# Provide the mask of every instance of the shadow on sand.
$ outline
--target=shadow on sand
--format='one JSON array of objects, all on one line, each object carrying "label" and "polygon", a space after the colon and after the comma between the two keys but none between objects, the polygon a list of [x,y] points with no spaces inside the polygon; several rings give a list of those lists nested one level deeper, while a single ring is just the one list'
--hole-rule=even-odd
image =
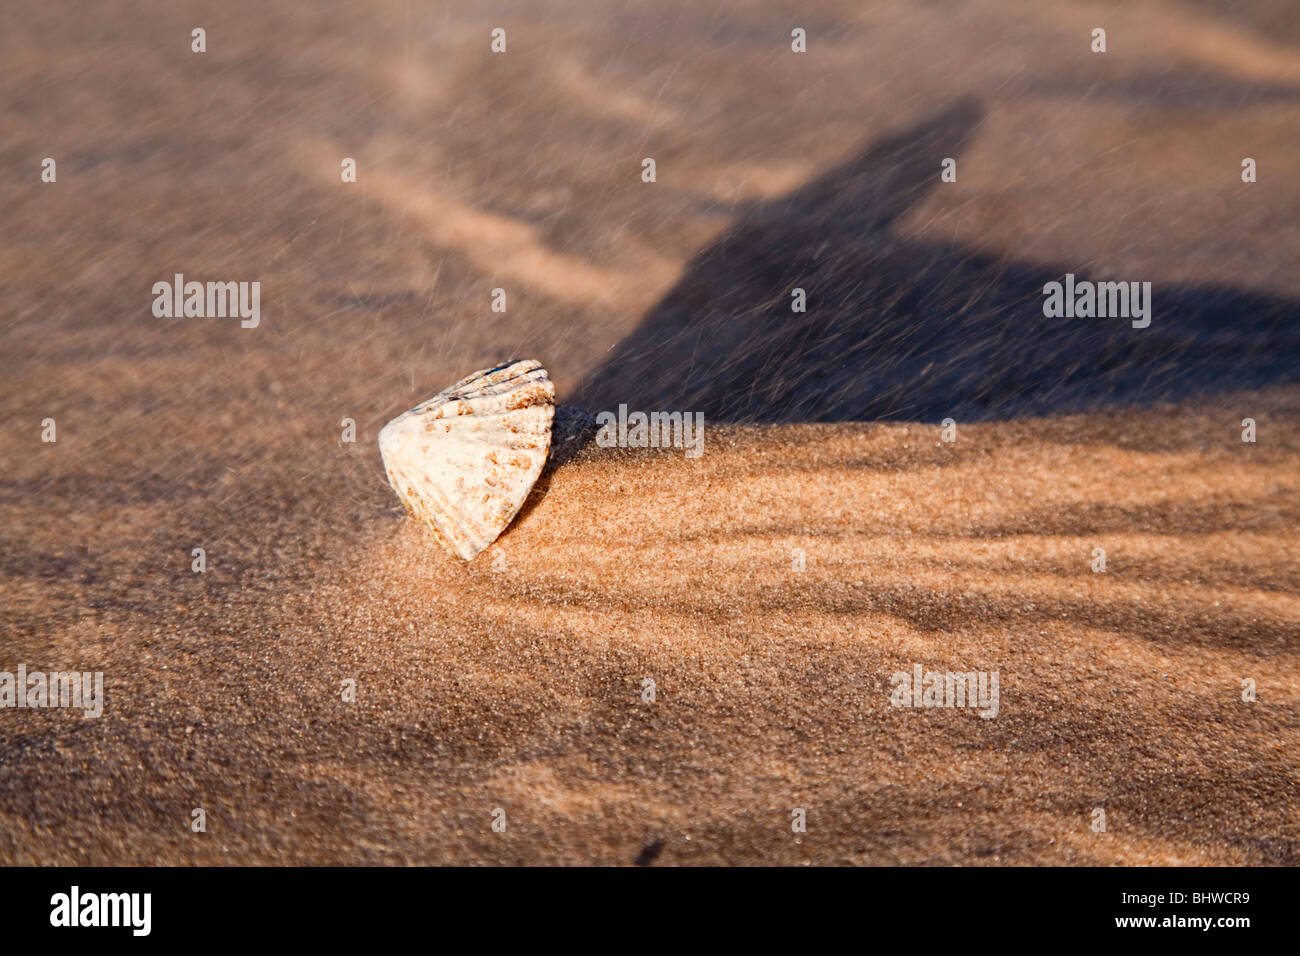
[{"label": "shadow on sand", "polygon": [[[894,233],[894,225],[938,186],[941,159],[958,156],[984,116],[976,101],[962,100],[903,133],[875,143],[858,156],[784,197],[745,207],[732,231],[696,257],[678,282],[569,401],[587,409],[630,408],[703,411],[710,422],[783,422],[875,420],[986,420],[1164,401],[1224,389],[1253,388],[1300,378],[1300,309],[1295,301],[1228,288],[1154,284],[1151,327],[1135,330],[1126,318],[1044,318],[1042,287],[1067,272],[1096,281],[1143,278],[1139,276],[1090,275],[1072,266],[1050,269],[975,252],[958,244],[910,240]],[[806,289],[807,313],[791,312],[791,291]]]}]

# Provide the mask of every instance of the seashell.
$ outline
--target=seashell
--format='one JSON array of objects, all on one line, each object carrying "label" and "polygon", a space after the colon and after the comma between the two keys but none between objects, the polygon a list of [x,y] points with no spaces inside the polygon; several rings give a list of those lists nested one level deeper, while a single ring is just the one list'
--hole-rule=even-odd
[{"label": "seashell", "polygon": [[430,527],[448,552],[468,562],[492,543],[516,516],[541,472],[548,455],[554,411],[554,387],[545,369],[535,360],[509,362],[474,373],[389,422],[379,433],[379,445],[389,482],[411,513]]}]

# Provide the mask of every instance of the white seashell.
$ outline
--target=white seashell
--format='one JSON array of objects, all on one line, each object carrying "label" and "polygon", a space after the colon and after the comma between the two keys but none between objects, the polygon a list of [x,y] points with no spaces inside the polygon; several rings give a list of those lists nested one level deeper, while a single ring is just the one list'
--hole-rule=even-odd
[{"label": "white seashell", "polygon": [[473,374],[389,422],[379,433],[379,446],[390,484],[415,517],[431,527],[448,552],[467,562],[489,546],[515,517],[543,469],[550,447],[554,405],[554,387],[541,363],[530,360],[509,362]]}]

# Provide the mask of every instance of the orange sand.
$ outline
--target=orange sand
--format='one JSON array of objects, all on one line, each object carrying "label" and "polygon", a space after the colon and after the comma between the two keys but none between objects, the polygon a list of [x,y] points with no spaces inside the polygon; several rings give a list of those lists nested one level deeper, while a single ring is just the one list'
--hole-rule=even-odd
[{"label": "orange sand", "polygon": [[[1239,20],[1212,3],[814,3],[807,59],[788,57],[789,13],[752,2],[717,16],[698,4],[474,3],[436,10],[415,4],[147,4],[132,10],[31,0],[0,11],[6,222],[0,245],[0,668],[103,670],[109,698],[103,717],[0,709],[0,863],[708,863],[1295,864],[1300,858],[1300,547],[1300,386],[1278,382],[1244,393],[1230,377],[1174,404],[960,425],[956,444],[941,444],[933,423],[708,424],[705,455],[565,446],[514,527],[468,567],[438,552],[385,485],[374,437],[387,419],[474,369],[514,356],[542,359],[566,400],[752,202],[773,202],[885,135],[923,122],[963,94],[981,104],[952,191],[932,190],[890,228],[899,242],[967,248],[993,261],[1076,265],[1160,283],[1204,282],[1300,301],[1300,36],[1282,5]],[[1000,672],[1000,715],[890,707],[890,674],[913,666]],[[150,286],[173,275],[263,282],[262,321],[152,318]],[[1085,36],[1100,16],[1111,30],[1111,60],[1089,59]],[[505,22],[511,52],[493,62],[486,35]],[[1262,157],[1259,184],[1236,181],[1241,155]],[[654,192],[637,178],[644,155],[660,162]],[[339,183],[340,157],[358,157],[359,183]],[[58,184],[38,182],[42,156],[58,158]],[[193,26],[208,28],[209,53],[188,52]],[[496,286],[510,290],[506,315],[488,310]],[[42,418],[57,419],[58,443],[40,443]],[[1240,442],[1242,418],[1258,420],[1259,442]],[[191,573],[191,548],[206,548],[208,573]],[[342,418],[356,419],[358,443],[340,443]],[[189,831],[194,807],[207,810],[207,833]],[[792,809],[806,809],[807,833],[791,832]],[[1100,806],[1109,832],[1088,828]]]}]

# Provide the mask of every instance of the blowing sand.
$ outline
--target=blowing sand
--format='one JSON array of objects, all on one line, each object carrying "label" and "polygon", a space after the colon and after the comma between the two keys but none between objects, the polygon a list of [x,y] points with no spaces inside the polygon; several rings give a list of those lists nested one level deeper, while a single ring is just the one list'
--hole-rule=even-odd
[{"label": "blowing sand", "polygon": [[[748,2],[719,17],[691,5],[483,4],[428,13],[415,5],[147,4],[133,11],[13,2],[0,17],[10,222],[0,241],[0,668],[103,670],[108,701],[99,720],[61,711],[0,710],[0,863],[1295,864],[1300,858],[1300,413],[1295,324],[1300,293],[1300,36],[1282,6],[1259,4],[1252,19],[1198,3],[814,4],[807,59],[788,58],[789,14]],[[384,479],[374,438],[386,420],[474,370],[510,357],[541,359],[566,403],[708,412],[704,457],[563,441],[515,525],[469,566],[447,558],[405,514]],[[1041,277],[1067,271],[1154,282],[1152,338],[1125,337],[1126,322],[1039,332]],[[199,280],[261,281],[262,321],[153,318],[149,288],[177,271]],[[891,707],[890,677],[914,667],[1000,673],[999,714]],[[790,272],[814,270],[822,329],[776,326]],[[1104,13],[1115,55],[1101,65],[1080,38]],[[957,154],[959,183],[935,189],[939,158]],[[511,52],[493,62],[487,32],[508,25]],[[938,417],[959,408],[957,441],[940,442]],[[1241,156],[1260,157],[1260,182],[1239,183]],[[189,30],[206,25],[210,52],[190,54]],[[58,158],[58,184],[38,182],[42,156]],[[343,156],[358,157],[358,183],[338,182]],[[659,160],[659,182],[639,182],[645,155]],[[508,289],[508,312],[489,311],[494,287]],[[57,443],[39,441],[45,417],[57,420]]]},{"label": "blowing sand", "polygon": [[[1300,395],[1243,396],[1266,424],[1268,444],[1245,447],[1221,416],[1191,409],[968,427],[951,446],[920,425],[735,427],[711,430],[705,457],[589,448],[548,475],[519,523],[473,565],[447,559],[374,478],[319,484],[293,474],[244,480],[226,506],[244,519],[191,524],[190,540],[207,540],[213,568],[192,574],[186,552],[140,557],[136,544],[156,506],[118,507],[65,551],[28,549],[5,573],[13,623],[9,653],[25,660],[103,667],[111,693],[103,719],[30,711],[5,713],[4,852],[10,861],[185,862],[632,862],[653,845],[661,862],[895,863],[1294,863],[1297,723],[1297,549]],[[916,663],[935,669],[999,671],[1000,713],[891,708],[889,676]],[[186,831],[192,806],[209,810],[208,835]],[[793,807],[806,808],[810,830],[800,837],[788,825]],[[314,504],[324,498],[348,501],[352,522]],[[1106,809],[1108,833],[1089,831],[1093,808]],[[1106,548],[1107,572],[1091,571],[1092,548]],[[1257,681],[1258,701],[1241,701],[1242,677]],[[507,833],[491,833],[491,812],[506,809]],[[357,681],[357,703],[341,701],[342,681]],[[656,702],[642,701],[644,679],[655,681]]]}]

